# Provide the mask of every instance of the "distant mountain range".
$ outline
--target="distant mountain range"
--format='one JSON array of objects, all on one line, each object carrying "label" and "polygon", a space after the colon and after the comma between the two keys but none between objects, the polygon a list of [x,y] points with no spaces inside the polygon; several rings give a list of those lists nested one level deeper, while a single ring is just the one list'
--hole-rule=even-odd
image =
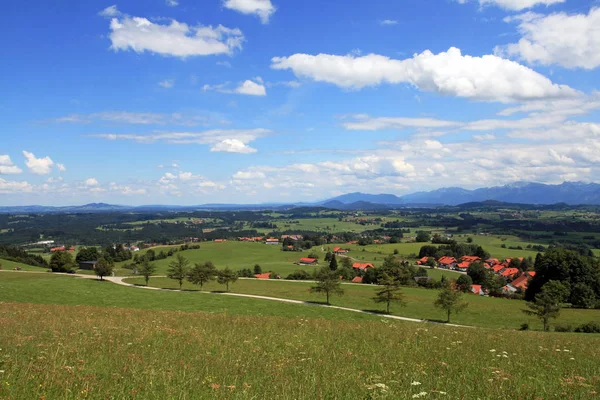
[{"label": "distant mountain range", "polygon": [[600,205],[600,184],[592,183],[570,182],[554,185],[526,182],[520,182],[507,185],[469,190],[457,187],[449,187],[426,192],[418,192],[402,196],[390,194],[377,194],[351,193],[314,203],[277,203],[240,205],[242,204],[209,204],[192,206],[162,205],[129,206],[101,203],[93,203],[80,206],[69,206],[57,207],[33,205],[29,206],[0,206],[0,213],[50,213],[133,212],[215,210],[242,210],[287,209],[298,206],[309,207],[314,206],[345,210],[373,210],[390,208],[452,206],[468,203],[476,203],[490,201],[518,204],[547,205],[561,203],[572,205]]},{"label": "distant mountain range", "polygon": [[430,206],[441,205],[456,205],[474,202],[481,202],[491,200],[508,203],[544,205],[560,203],[565,203],[571,205],[589,204],[596,205],[600,204],[600,184],[593,183],[567,182],[557,185],[550,185],[526,182],[520,182],[508,185],[470,190],[457,187],[443,188],[427,192],[418,192],[398,197],[391,194],[385,194],[375,195],[359,193],[351,193],[326,200],[320,204],[325,206],[346,205],[359,202],[364,202],[381,205],[392,206],[413,206],[426,205]]}]

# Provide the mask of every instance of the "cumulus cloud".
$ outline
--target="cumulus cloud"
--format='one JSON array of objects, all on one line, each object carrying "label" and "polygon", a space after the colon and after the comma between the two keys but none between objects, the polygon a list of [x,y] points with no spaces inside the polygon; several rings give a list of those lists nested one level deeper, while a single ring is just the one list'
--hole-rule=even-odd
[{"label": "cumulus cloud", "polygon": [[107,134],[89,135],[93,137],[98,137],[110,140],[129,140],[147,144],[159,142],[164,142],[170,144],[193,144],[210,145],[213,152],[253,153],[257,150],[247,145],[251,142],[259,138],[269,135],[271,131],[260,128],[247,130],[212,130],[200,132],[157,132],[149,134]]},{"label": "cumulus cloud", "polygon": [[26,160],[26,165],[31,172],[35,174],[41,175],[45,175],[49,174],[52,170],[54,163],[52,159],[48,156],[41,158],[36,158],[34,154],[30,152],[23,151],[23,155]]},{"label": "cumulus cloud", "polygon": [[31,192],[33,189],[32,185],[25,181],[19,181],[21,182],[13,181],[8,181],[0,178],[0,194],[10,194],[27,192]]},{"label": "cumulus cloud", "polygon": [[84,184],[89,187],[98,186],[99,184],[98,180],[94,178],[89,178],[84,181]]},{"label": "cumulus cloud", "polygon": [[223,3],[224,7],[247,15],[254,15],[258,16],[263,24],[268,24],[271,15],[275,13],[276,9],[273,5],[270,0],[224,0]]},{"label": "cumulus cloud", "polygon": [[0,155],[0,175],[7,174],[18,174],[22,173],[22,170],[17,166],[13,163],[9,155]]},{"label": "cumulus cloud", "polygon": [[420,90],[484,101],[513,102],[531,100],[574,97],[582,94],[568,86],[556,84],[549,79],[533,70],[515,62],[492,55],[477,57],[462,55],[459,49],[452,47],[446,52],[434,54],[428,50],[411,58],[399,60],[375,54],[358,57],[351,55],[344,56],[325,54],[311,55],[298,53],[288,57],[273,57],[271,68],[279,70],[292,70],[296,76],[309,78],[318,81],[331,83],[346,89],[357,89],[384,84],[410,84]]},{"label": "cumulus cloud", "polygon": [[[482,6],[490,5],[494,5],[504,9],[514,11],[518,11],[530,8],[541,5],[548,6],[555,4],[562,3],[566,0],[479,0],[479,4]],[[457,0],[459,3],[464,4],[471,0]]]},{"label": "cumulus cloud", "polygon": [[219,25],[215,27],[208,26],[191,27],[184,23],[172,19],[168,24],[156,23],[142,17],[132,17],[127,15],[115,14],[111,20],[109,37],[111,41],[111,49],[115,51],[126,51],[130,50],[139,53],[149,52],[162,55],[182,58],[221,54],[232,54],[234,50],[241,49],[244,36],[238,28],[232,29]]},{"label": "cumulus cloud", "polygon": [[65,164],[57,163],[56,165],[58,170],[60,171],[58,172],[66,172],[67,168],[63,165]]},{"label": "cumulus cloud", "polygon": [[495,52],[502,56],[516,57],[531,64],[551,65],[557,64],[566,68],[581,68],[590,70],[600,66],[600,13],[600,8],[592,8],[588,14],[568,14],[564,12],[543,15],[529,12],[515,17],[510,17],[504,20],[510,22],[514,21],[518,22],[518,29],[522,37],[518,42],[496,47]]},{"label": "cumulus cloud", "polygon": [[399,21],[395,20],[386,19],[379,22],[379,24],[383,26],[387,26],[394,25],[398,24],[398,22]]},{"label": "cumulus cloud", "polygon": [[241,83],[235,88],[231,88],[230,83],[228,82],[221,84],[211,85],[207,84],[202,87],[203,91],[216,91],[221,93],[232,94],[237,94],[257,96],[266,96],[266,89],[261,77],[257,77],[253,80],[247,80]]},{"label": "cumulus cloud", "polygon": [[266,178],[266,176],[263,172],[257,171],[239,171],[233,175],[233,179],[240,180],[262,179]]},{"label": "cumulus cloud", "polygon": [[249,146],[240,140],[238,139],[226,139],[212,146],[210,150],[212,152],[218,152],[241,153],[247,154],[250,153],[254,153],[258,151],[256,149]]},{"label": "cumulus cloud", "polygon": [[175,0],[165,0],[166,5],[171,7],[175,7],[179,5],[179,2]]}]

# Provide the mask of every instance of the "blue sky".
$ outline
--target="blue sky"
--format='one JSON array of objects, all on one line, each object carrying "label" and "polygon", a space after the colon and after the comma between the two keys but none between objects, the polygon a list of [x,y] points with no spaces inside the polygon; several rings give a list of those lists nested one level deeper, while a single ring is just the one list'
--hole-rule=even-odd
[{"label": "blue sky", "polygon": [[0,205],[37,204],[59,205],[104,202],[127,204],[199,204],[215,202],[244,203],[317,200],[352,191],[402,194],[448,186],[476,187],[498,185],[524,180],[551,183],[600,180],[600,3],[576,0],[333,0],[329,1],[235,0],[55,1],[34,1],[6,4],[1,19],[3,58],[0,102],[2,142],[0,149]]}]

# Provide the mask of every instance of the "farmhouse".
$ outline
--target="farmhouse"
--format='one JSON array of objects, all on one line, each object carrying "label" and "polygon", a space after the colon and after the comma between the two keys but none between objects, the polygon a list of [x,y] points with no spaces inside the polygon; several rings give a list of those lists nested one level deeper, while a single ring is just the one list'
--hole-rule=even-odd
[{"label": "farmhouse", "polygon": [[469,263],[469,264],[476,261],[480,261],[481,259],[480,257],[476,256],[470,256],[464,255],[466,256],[461,257],[461,261]]},{"label": "farmhouse", "polygon": [[348,253],[349,251],[350,250],[343,249],[340,247],[335,247],[333,250],[334,254],[339,255],[344,255]]},{"label": "farmhouse", "polygon": [[465,261],[462,262],[458,264],[456,264],[455,269],[461,271],[466,271],[468,268],[470,264],[469,262]]},{"label": "farmhouse", "polygon": [[268,273],[256,274],[254,275],[256,279],[264,279],[262,280],[270,279],[270,273],[266,272]]},{"label": "farmhouse", "polygon": [[269,238],[264,242],[268,245],[279,245],[279,240],[275,238]]},{"label": "farmhouse", "polygon": [[451,269],[457,264],[457,260],[453,257],[446,256],[442,256],[438,261],[439,266],[442,268]]},{"label": "farmhouse", "polygon": [[482,288],[482,285],[471,285],[471,292],[473,292],[475,294],[482,296],[485,294]]},{"label": "farmhouse", "polygon": [[217,243],[223,243],[227,241],[226,239],[215,239],[214,242]]},{"label": "farmhouse", "polygon": [[506,278],[510,278],[519,273],[519,270],[516,268],[504,268],[500,273],[500,275]]},{"label": "farmhouse", "polygon": [[422,258],[418,260],[416,264],[418,265],[422,265],[426,263],[427,263],[427,262],[429,258],[430,257],[422,257]]},{"label": "farmhouse", "polygon": [[361,283],[363,282],[363,278],[359,276],[356,276],[356,277],[352,279],[352,283]]},{"label": "farmhouse", "polygon": [[313,258],[301,258],[298,264],[303,265],[316,265],[318,264],[318,260]]},{"label": "farmhouse", "polygon": [[374,268],[374,266],[372,264],[368,263],[354,263],[353,266],[354,269],[359,269],[357,270],[365,271],[369,268]]}]

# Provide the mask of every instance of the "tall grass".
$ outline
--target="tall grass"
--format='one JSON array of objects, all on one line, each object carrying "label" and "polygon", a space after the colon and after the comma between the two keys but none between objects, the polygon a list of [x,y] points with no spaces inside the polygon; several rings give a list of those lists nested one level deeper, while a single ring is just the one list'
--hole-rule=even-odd
[{"label": "tall grass", "polygon": [[572,399],[595,398],[600,390],[600,338],[573,334],[553,335],[532,332],[512,333],[382,321],[368,322],[311,320],[296,318],[234,316],[162,311],[4,303],[0,308],[0,398],[12,400],[33,399],[200,399],[208,398],[247,399],[361,399],[378,398],[401,399],[421,398],[436,399]]}]

